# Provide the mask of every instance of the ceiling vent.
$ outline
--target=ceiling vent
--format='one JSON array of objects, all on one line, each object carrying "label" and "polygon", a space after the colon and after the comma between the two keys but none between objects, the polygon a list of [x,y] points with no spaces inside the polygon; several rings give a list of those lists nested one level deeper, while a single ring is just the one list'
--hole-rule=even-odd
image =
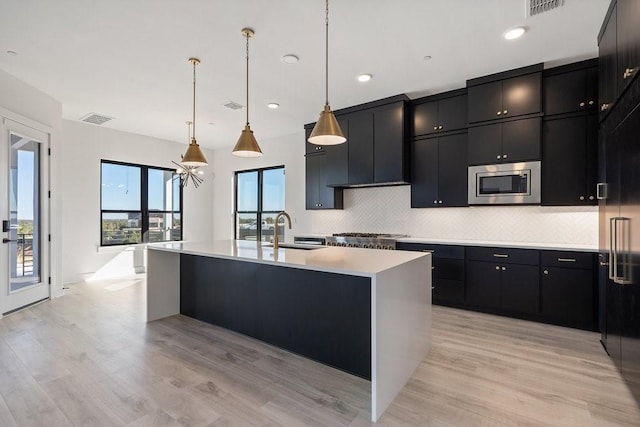
[{"label": "ceiling vent", "polygon": [[538,15],[545,12],[551,11],[551,10],[564,5],[564,0],[528,0],[528,9],[527,7],[528,16]]},{"label": "ceiling vent", "polygon": [[233,110],[238,110],[243,108],[244,106],[240,104],[233,101],[230,101],[226,103],[225,102],[224,106]]},{"label": "ceiling vent", "polygon": [[98,125],[101,125],[106,122],[114,119],[115,118],[111,117],[105,115],[94,113],[92,112],[80,118],[81,121]]}]

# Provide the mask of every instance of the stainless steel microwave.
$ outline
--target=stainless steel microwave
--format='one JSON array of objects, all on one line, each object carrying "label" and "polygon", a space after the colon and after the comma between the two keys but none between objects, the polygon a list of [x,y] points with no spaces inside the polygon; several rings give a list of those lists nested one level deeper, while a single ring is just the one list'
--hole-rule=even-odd
[{"label": "stainless steel microwave", "polygon": [[541,161],[529,162],[509,163],[475,166],[469,166],[468,171],[468,204],[473,205],[506,204],[539,204],[541,200]]}]

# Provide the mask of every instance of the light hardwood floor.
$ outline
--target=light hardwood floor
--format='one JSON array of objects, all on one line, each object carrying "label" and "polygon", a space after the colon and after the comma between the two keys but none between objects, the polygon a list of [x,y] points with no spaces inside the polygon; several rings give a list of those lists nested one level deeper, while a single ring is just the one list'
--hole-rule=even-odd
[{"label": "light hardwood floor", "polygon": [[[97,426],[369,426],[369,382],[250,339],[180,315],[147,324],[144,320],[144,279],[72,284],[66,295],[0,319],[0,426]],[[492,425],[571,426],[640,426],[640,410],[598,341],[599,334],[434,306],[432,349],[406,386],[380,420],[379,426],[483,426]]]}]

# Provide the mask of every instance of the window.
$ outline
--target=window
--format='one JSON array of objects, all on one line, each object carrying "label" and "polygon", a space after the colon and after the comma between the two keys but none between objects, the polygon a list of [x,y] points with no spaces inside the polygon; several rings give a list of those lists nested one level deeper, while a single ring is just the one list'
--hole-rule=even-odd
[{"label": "window", "polygon": [[[285,200],[285,175],[284,166],[236,172],[235,177],[236,198],[235,231],[235,238],[241,240],[273,241],[275,229],[275,217],[279,212],[284,210]],[[282,222],[277,228],[279,239],[284,239],[284,225]]]},{"label": "window", "polygon": [[105,246],[182,240],[182,187],[175,171],[171,169],[101,160],[101,245]]}]

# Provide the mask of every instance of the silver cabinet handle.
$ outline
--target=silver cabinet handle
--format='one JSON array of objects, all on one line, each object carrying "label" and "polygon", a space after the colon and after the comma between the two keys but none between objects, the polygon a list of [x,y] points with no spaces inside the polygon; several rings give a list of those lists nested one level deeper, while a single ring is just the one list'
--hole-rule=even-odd
[{"label": "silver cabinet handle", "polygon": [[576,262],[576,259],[572,258],[558,258],[558,262]]},{"label": "silver cabinet handle", "polygon": [[442,200],[439,200],[438,203],[441,204],[443,203]]},{"label": "silver cabinet handle", "polygon": [[444,129],[443,128],[443,127],[441,124],[439,127],[438,125],[438,130]]},{"label": "silver cabinet handle", "polygon": [[547,275],[549,274],[548,270],[544,270],[543,272],[546,276]]},{"label": "silver cabinet handle", "polygon": [[435,126],[434,125],[433,130],[437,130],[438,128],[439,127]]},{"label": "silver cabinet handle", "polygon": [[436,204],[437,204],[437,200],[434,200],[433,203]]},{"label": "silver cabinet handle", "polygon": [[496,270],[500,270],[500,267],[498,266],[495,267]]},{"label": "silver cabinet handle", "polygon": [[434,250],[430,249],[423,249],[422,252],[426,252],[431,253],[435,252]]},{"label": "silver cabinet handle", "polygon": [[496,113],[498,116],[502,114],[501,111],[499,111]]},{"label": "silver cabinet handle", "polygon": [[501,155],[497,155],[496,158],[499,159],[501,158]]},{"label": "silver cabinet handle", "polygon": [[593,99],[592,101],[591,99],[588,103],[589,105],[593,105],[594,103]]},{"label": "silver cabinet handle", "polygon": [[580,196],[579,198],[580,200],[584,200],[586,198],[584,196]]},{"label": "silver cabinet handle", "polygon": [[505,109],[503,112],[504,115],[505,113],[505,116],[508,112],[509,111]]},{"label": "silver cabinet handle", "polygon": [[615,219],[617,224],[618,220],[622,226],[618,229],[616,226],[616,231],[621,238],[619,242],[616,236],[616,243],[620,245],[616,247],[616,262],[619,255],[621,258],[621,273],[616,268],[615,272],[620,274],[617,278],[616,283],[623,285],[632,284],[632,267],[630,241],[630,218],[620,217]]},{"label": "silver cabinet handle", "polygon": [[604,103],[602,104],[601,105],[600,110],[603,112],[609,109],[611,105],[610,103]]},{"label": "silver cabinet handle", "polygon": [[501,254],[495,253],[494,252],[493,257],[500,258],[507,258],[510,256],[507,254]]},{"label": "silver cabinet handle", "polygon": [[607,197],[607,184],[605,183],[598,183],[596,189],[596,196],[598,200],[605,200]]},{"label": "silver cabinet handle", "polygon": [[501,267],[502,271],[506,271],[506,267],[502,267],[502,269]]},{"label": "silver cabinet handle", "polygon": [[507,157],[506,153],[505,155],[504,153],[502,156],[503,159],[506,159]]},{"label": "silver cabinet handle", "polygon": [[595,197],[591,195],[590,197],[589,195],[589,200],[591,200],[591,201],[595,199]]},{"label": "silver cabinet handle", "polygon": [[586,106],[585,105],[585,102],[580,102],[579,106],[582,107]]}]

